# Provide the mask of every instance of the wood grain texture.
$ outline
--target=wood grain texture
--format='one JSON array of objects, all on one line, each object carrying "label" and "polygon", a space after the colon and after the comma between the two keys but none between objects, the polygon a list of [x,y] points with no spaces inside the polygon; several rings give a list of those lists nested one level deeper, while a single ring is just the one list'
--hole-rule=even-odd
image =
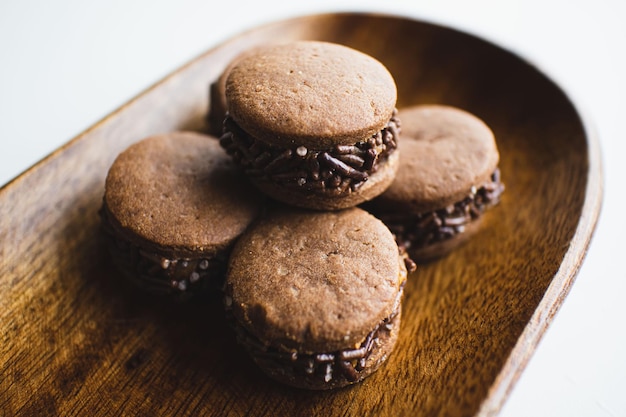
[{"label": "wood grain texture", "polygon": [[[362,14],[330,14],[293,19],[251,30],[207,52],[95,125],[0,190],[0,415],[159,415],[256,416],[299,415],[464,416],[496,414],[569,289],[584,256],[598,216],[602,191],[598,143],[564,92],[531,65],[493,44],[450,29],[400,17]],[[203,130],[209,85],[236,54],[257,43],[290,39],[318,39],[342,43],[370,54],[382,61],[396,78],[400,107],[421,103],[441,103],[461,107],[481,117],[495,132],[501,156],[502,177],[507,188],[500,205],[486,215],[483,230],[469,243],[442,260],[420,266],[407,283],[399,343],[387,364],[360,385],[332,392],[308,392],[282,386],[265,378],[235,342],[217,300],[207,298],[184,305],[148,298],[127,287],[109,261],[100,232],[97,211],[101,203],[105,174],[116,155],[128,145],[148,135],[182,129]]]}]

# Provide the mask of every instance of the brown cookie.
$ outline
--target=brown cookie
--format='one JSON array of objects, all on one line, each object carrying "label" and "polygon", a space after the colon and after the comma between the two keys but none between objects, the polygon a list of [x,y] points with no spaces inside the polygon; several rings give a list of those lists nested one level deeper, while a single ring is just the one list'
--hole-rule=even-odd
[{"label": "brown cookie", "polygon": [[400,167],[393,183],[385,192],[365,207],[385,222],[397,237],[399,243],[417,261],[429,260],[445,254],[467,239],[478,229],[483,212],[497,203],[504,188],[500,180],[498,165],[499,155],[494,136],[490,128],[482,121],[468,112],[453,107],[440,105],[421,105],[400,110],[399,117],[403,120]]},{"label": "brown cookie", "polygon": [[223,279],[228,253],[234,241],[260,213],[262,197],[249,183],[219,146],[218,142],[211,137],[189,132],[177,132],[148,138],[129,147],[116,158],[108,173],[101,212],[104,228],[110,238],[110,249],[113,260],[131,280],[151,292],[180,294],[200,291]]},{"label": "brown cookie", "polygon": [[301,41],[260,48],[242,58],[229,70],[225,91],[228,109],[221,144],[242,167],[260,189],[277,200],[298,206],[316,209],[337,209],[349,207],[370,199],[381,193],[391,182],[396,174],[398,157],[396,151],[399,123],[395,115],[396,91],[395,82],[386,68],[374,58],[348,47],[331,43],[311,41]]},{"label": "brown cookie", "polygon": [[312,389],[330,389],[358,382],[376,370],[386,359],[394,347],[400,323],[400,301],[407,272],[392,234],[382,222],[359,208],[328,212],[284,208],[271,212],[242,236],[235,246],[230,259],[226,287],[226,306],[231,310],[238,339],[247,349],[257,364],[271,377],[293,386]]}]

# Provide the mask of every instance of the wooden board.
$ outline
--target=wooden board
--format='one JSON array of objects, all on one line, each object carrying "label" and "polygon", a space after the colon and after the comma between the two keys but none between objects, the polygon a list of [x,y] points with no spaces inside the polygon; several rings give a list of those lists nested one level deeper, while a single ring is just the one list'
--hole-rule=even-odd
[{"label": "wooden board", "polygon": [[[207,52],[105,118],[0,190],[0,415],[155,415],[262,416],[363,415],[464,416],[496,414],[568,291],[582,261],[598,216],[603,191],[598,143],[565,93],[532,65],[493,44],[452,29],[395,16],[360,14],[325,14],[282,21],[243,33]],[[116,155],[128,145],[151,134],[181,129],[203,130],[208,103],[208,87],[234,55],[256,43],[291,39],[320,39],[346,44],[377,57],[389,68],[397,81],[400,107],[418,103],[441,103],[461,107],[479,116],[493,128],[500,148],[502,177],[507,188],[500,205],[486,216],[484,228],[471,242],[444,259],[418,268],[406,287],[401,335],[395,352],[383,368],[362,384],[333,392],[308,392],[282,386],[265,378],[235,342],[216,300],[201,300],[183,305],[147,298],[124,285],[104,250],[98,215],[106,172]]]}]

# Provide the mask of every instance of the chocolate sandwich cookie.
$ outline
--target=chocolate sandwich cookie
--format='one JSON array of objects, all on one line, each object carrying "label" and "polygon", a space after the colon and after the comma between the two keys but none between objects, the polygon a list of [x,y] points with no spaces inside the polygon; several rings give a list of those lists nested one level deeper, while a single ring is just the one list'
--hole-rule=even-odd
[{"label": "chocolate sandwich cookie", "polygon": [[256,186],[275,199],[296,206],[317,209],[339,209],[353,206],[379,195],[392,182],[398,166],[397,141],[400,127],[395,108],[397,93],[395,83],[390,73],[380,62],[365,54],[342,45],[313,41],[301,41],[260,48],[242,58],[229,70],[225,91],[228,111],[220,144],[240,164]]},{"label": "chocolate sandwich cookie", "polygon": [[132,145],[120,154],[111,166],[106,179],[103,205],[100,212],[113,261],[130,280],[152,293],[175,294],[181,295],[195,293],[213,286],[222,286],[229,251],[235,240],[260,213],[262,197],[250,184],[219,146],[218,141],[207,136],[189,132],[178,132],[148,138]]},{"label": "chocolate sandwich cookie", "polygon": [[225,292],[225,304],[233,319],[233,325],[239,341],[265,373],[277,380],[293,386],[310,389],[331,389],[359,382],[382,365],[394,348],[400,327],[401,299],[407,273],[393,236],[384,224],[362,209],[352,208],[347,210],[323,212],[299,209],[273,211],[246,232],[236,244],[230,259]]},{"label": "chocolate sandwich cookie", "polygon": [[434,259],[450,251],[466,240],[478,230],[484,212],[498,203],[504,189],[498,167],[499,155],[494,136],[490,128],[482,121],[468,112],[453,107],[440,105],[423,105],[402,109],[399,113],[403,121],[403,140],[401,144],[400,168],[392,185],[380,196],[365,207],[382,220],[395,235],[400,246],[405,248],[411,257],[418,262]]}]

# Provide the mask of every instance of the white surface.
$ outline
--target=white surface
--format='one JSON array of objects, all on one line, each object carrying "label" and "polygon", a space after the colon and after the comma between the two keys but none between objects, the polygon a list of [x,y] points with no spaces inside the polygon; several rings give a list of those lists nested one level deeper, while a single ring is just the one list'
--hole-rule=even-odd
[{"label": "white surface", "polygon": [[626,117],[626,3],[620,0],[444,1],[431,2],[323,0],[309,3],[231,0],[225,1],[83,1],[5,0],[0,3],[0,180],[3,184],[168,73],[220,41],[258,24],[306,13],[339,10],[374,10],[402,14],[451,25],[485,37],[518,52],[537,64],[560,83],[591,118],[600,137],[604,160],[605,194],[601,219],[585,262],[573,288],[502,411],[501,416],[626,416],[626,301],[626,273],[622,265],[626,219],[623,214],[626,172],[626,147],[622,122]]}]

